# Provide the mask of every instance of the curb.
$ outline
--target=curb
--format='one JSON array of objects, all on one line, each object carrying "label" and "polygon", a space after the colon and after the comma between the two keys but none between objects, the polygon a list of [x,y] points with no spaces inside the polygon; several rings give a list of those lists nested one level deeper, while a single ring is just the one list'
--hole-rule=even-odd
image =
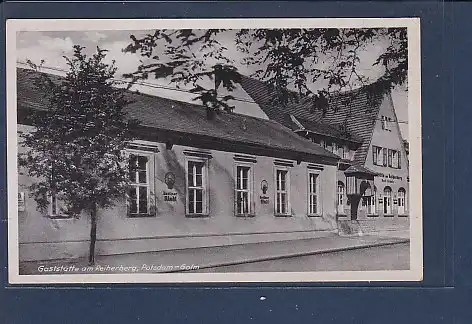
[{"label": "curb", "polygon": [[[198,269],[204,269],[236,265],[259,262],[266,261],[277,260],[287,258],[321,254],[338,252],[354,250],[368,248],[406,243],[410,242],[410,239],[396,239],[395,241],[377,242],[367,244],[359,245],[354,245],[346,247],[334,248],[330,248],[322,250],[317,250],[302,252],[290,253],[286,253],[282,255],[277,255],[260,257],[256,258],[249,258],[242,260],[222,262],[211,264],[200,265]],[[158,272],[160,273],[176,273],[187,272],[187,270],[172,270],[168,271]]]}]

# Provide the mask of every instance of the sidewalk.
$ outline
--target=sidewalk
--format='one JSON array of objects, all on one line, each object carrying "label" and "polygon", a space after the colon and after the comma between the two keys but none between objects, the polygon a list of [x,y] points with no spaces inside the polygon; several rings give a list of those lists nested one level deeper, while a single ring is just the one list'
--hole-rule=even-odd
[{"label": "sidewalk", "polygon": [[87,259],[42,261],[38,262],[24,262],[20,264],[20,274],[58,274],[71,272],[47,272],[38,270],[38,266],[53,267],[69,266],[79,268],[76,273],[121,273],[125,272],[138,273],[153,273],[178,272],[254,262],[280,259],[283,258],[333,252],[410,242],[408,238],[401,237],[373,235],[355,236],[339,236],[335,234],[329,236],[317,238],[275,242],[242,244],[229,246],[200,248],[155,252],[138,253],[106,256],[97,256],[95,268],[81,269],[87,266]]}]

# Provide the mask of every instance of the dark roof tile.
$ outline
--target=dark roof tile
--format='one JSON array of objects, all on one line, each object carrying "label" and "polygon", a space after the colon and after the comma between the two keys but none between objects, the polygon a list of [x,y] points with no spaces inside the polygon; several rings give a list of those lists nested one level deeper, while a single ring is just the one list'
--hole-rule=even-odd
[{"label": "dark roof tile", "polygon": [[[142,125],[162,130],[174,131],[194,135],[208,136],[240,143],[254,144],[269,148],[337,159],[337,156],[306,139],[301,137],[288,128],[275,121],[233,113],[221,112],[216,115],[214,119],[208,120],[205,107],[189,103],[144,94],[140,94],[127,91],[126,94],[132,102],[125,108],[130,117],[139,120]],[[32,81],[34,71],[18,68],[17,75],[18,108],[47,109],[48,104],[41,94],[35,88]],[[58,82],[62,77],[50,76]]]},{"label": "dark roof tile", "polygon": [[319,127],[319,131],[326,131],[327,126],[337,127],[341,124],[345,124],[347,133],[363,143],[357,150],[353,160],[360,164],[364,164],[368,151],[374,125],[378,115],[383,93],[379,88],[378,84],[374,83],[355,90],[338,94],[331,94],[328,100],[328,108],[325,114],[319,109],[313,109],[313,102],[308,98],[300,98],[295,102],[291,102],[283,107],[272,103],[273,94],[271,92],[269,87],[266,83],[247,77],[243,77],[241,84],[243,88],[248,94],[260,107],[270,119],[277,121],[285,125],[283,115],[290,114],[301,120],[306,120],[317,124],[313,124],[310,128],[314,128]]}]

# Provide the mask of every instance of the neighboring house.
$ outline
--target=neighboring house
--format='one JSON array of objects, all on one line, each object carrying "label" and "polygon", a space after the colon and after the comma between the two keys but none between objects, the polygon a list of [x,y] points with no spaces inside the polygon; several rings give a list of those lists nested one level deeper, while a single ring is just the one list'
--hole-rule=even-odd
[{"label": "neighboring house", "polygon": [[[336,231],[336,174],[339,157],[275,121],[231,113],[208,114],[204,107],[148,95],[127,92],[127,96],[133,101],[126,109],[131,117],[141,121],[141,126],[135,131],[139,139],[129,145],[130,167],[132,171],[132,184],[128,195],[113,208],[98,212],[97,254],[116,254],[283,240],[316,237],[322,231]],[[89,217],[69,218],[61,214],[60,201],[53,200],[48,213],[40,213],[25,187],[35,180],[19,174],[19,197],[24,200],[18,213],[20,261],[84,257],[88,251],[90,224]],[[33,110],[48,110],[48,104],[33,86],[30,72],[17,68],[17,97],[18,131],[27,131],[35,127],[28,122],[28,115]],[[346,140],[347,146],[357,151],[360,139]],[[27,149],[19,144],[19,151]]]},{"label": "neighboring house", "polygon": [[274,104],[273,96],[267,84],[244,76],[241,86],[266,114],[269,119],[279,122],[300,135],[311,140],[340,157],[337,174],[337,201],[336,205],[338,220],[369,220],[375,220],[375,223],[392,222],[404,226],[408,224],[408,198],[409,194],[408,181],[408,163],[406,147],[401,135],[390,92],[381,91],[377,82],[352,91],[330,95],[325,110],[315,106],[312,100],[305,98],[290,102],[284,106]]}]

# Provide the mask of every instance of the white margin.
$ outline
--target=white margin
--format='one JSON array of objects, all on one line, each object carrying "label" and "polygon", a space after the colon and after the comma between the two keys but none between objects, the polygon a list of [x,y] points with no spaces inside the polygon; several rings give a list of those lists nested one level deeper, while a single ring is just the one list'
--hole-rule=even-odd
[{"label": "white margin", "polygon": [[[118,283],[185,283],[226,282],[337,282],[360,281],[421,281],[423,277],[422,191],[421,117],[420,18],[298,18],[296,19],[112,19],[8,19],[6,25],[6,56],[7,140],[8,240],[8,276],[10,284]],[[98,30],[149,30],[162,28],[173,29],[191,28],[196,29],[219,28],[236,29],[245,28],[249,29],[264,28],[330,28],[338,28],[406,27],[408,31],[408,109],[410,152],[410,190],[409,204],[410,224],[410,270],[368,271],[285,272],[205,273],[147,274],[131,274],[19,275],[18,202],[17,152],[16,33],[22,31],[75,31]]]}]

